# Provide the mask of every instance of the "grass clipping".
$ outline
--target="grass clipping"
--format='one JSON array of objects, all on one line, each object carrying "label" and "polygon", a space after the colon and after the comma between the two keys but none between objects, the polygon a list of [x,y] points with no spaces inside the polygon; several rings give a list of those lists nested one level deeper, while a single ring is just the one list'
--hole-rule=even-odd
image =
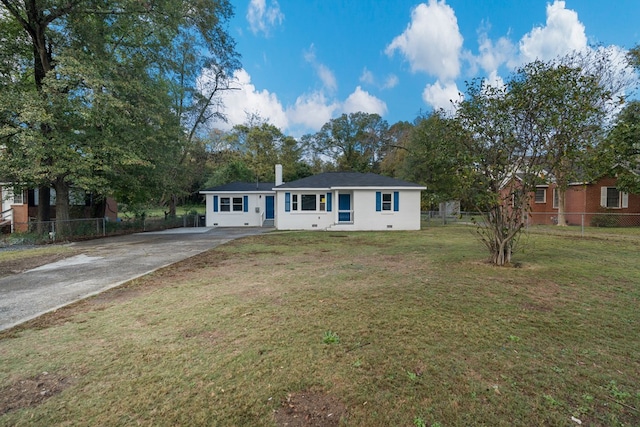
[{"label": "grass clipping", "polygon": [[[580,239],[566,236],[530,235],[528,253],[518,259],[522,269],[495,268],[482,262],[482,247],[464,227],[439,227],[416,232],[359,233],[276,233],[235,241],[82,302],[3,334],[0,340],[0,394],[5,395],[27,381],[36,382],[31,392],[15,393],[0,411],[1,425],[121,425],[186,425],[319,426],[342,425],[371,426],[406,425],[566,425],[581,422],[591,425],[636,425],[640,423],[640,345],[637,336],[640,271],[637,261],[637,240]],[[24,396],[38,393],[43,371],[59,386],[39,401]]]}]

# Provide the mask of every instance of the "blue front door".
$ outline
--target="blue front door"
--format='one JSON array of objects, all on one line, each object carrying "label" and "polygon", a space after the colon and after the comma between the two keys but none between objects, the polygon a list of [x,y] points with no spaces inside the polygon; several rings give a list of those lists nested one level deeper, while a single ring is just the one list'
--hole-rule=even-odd
[{"label": "blue front door", "polygon": [[265,201],[265,219],[274,219],[274,196],[266,196]]},{"label": "blue front door", "polygon": [[338,222],[351,222],[351,194],[346,194],[340,193],[338,197]]}]

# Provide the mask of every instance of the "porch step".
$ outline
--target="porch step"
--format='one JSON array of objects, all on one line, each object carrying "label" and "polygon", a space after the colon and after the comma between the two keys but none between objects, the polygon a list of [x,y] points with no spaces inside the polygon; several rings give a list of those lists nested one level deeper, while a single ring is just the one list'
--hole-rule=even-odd
[{"label": "porch step", "polygon": [[262,224],[263,227],[274,227],[274,219],[265,219]]}]

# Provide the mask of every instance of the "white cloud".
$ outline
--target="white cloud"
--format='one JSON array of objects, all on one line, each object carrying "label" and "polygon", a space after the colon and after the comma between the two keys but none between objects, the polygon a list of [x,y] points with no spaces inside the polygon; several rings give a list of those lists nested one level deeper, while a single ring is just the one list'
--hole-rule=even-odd
[{"label": "white cloud", "polygon": [[323,92],[313,92],[315,93],[301,95],[297,98],[294,106],[287,109],[287,115],[290,122],[301,127],[318,130],[327,122],[332,118],[334,114],[340,107],[339,103],[328,101]]},{"label": "white cloud", "polygon": [[388,56],[392,56],[396,50],[400,51],[409,62],[412,72],[422,71],[443,80],[448,80],[458,77],[460,70],[460,53],[463,42],[463,38],[459,30],[454,10],[443,1],[435,0],[429,0],[428,4],[422,3],[413,9],[410,23],[402,34],[396,37],[387,47],[385,52]]},{"label": "white cloud", "polygon": [[399,84],[399,79],[396,75],[392,74],[391,74],[389,75],[388,75],[385,81],[382,86],[382,89],[389,89],[393,88]]},{"label": "white cloud", "polygon": [[516,48],[512,42],[506,37],[501,37],[495,42],[490,39],[486,31],[480,31],[478,40],[479,48],[479,55],[475,59],[479,66],[487,73],[494,73],[504,64],[510,61],[516,55]]},{"label": "white cloud", "polygon": [[367,113],[376,114],[383,116],[387,111],[386,103],[365,91],[359,86],[357,86],[354,92],[348,96],[343,105],[342,111],[347,114],[361,111]]},{"label": "white cloud", "polygon": [[[229,130],[235,125],[245,123],[249,114],[255,114],[266,120],[283,131],[298,136],[308,133],[316,132],[331,119],[342,113],[349,113],[361,111],[369,113],[375,113],[382,116],[387,113],[387,106],[383,101],[365,91],[359,85],[343,102],[334,98],[328,98],[323,90],[300,95],[296,100],[294,104],[285,108],[275,93],[257,89],[251,81],[251,76],[242,68],[234,73],[235,86],[239,89],[226,91],[222,95],[223,112],[228,118],[228,123],[220,122],[212,123],[211,126],[223,130]],[[205,84],[208,77],[206,70],[200,78],[201,87]]]},{"label": "white cloud", "polygon": [[[270,123],[281,129],[288,128],[289,122],[283,107],[276,95],[266,90],[257,90],[255,86],[251,82],[251,76],[243,69],[234,72],[234,78],[240,89],[225,91],[222,96],[222,100],[224,105],[224,113],[228,119],[228,123],[215,123],[215,127],[227,130],[237,124],[241,124],[245,122],[248,114],[257,114],[261,117],[268,119]],[[201,78],[207,78],[205,73]]]},{"label": "white cloud", "polygon": [[373,73],[365,67],[359,79],[361,83],[368,85],[375,86],[381,89],[390,89],[398,85],[399,79],[395,74],[389,74],[384,81],[380,84],[377,80]]},{"label": "white cloud", "polygon": [[363,83],[372,85],[375,84],[375,78],[372,72],[370,71],[366,68],[364,68],[359,80]]},{"label": "white cloud", "polygon": [[456,109],[456,104],[460,99],[460,93],[455,82],[448,82],[443,85],[440,81],[437,81],[433,84],[428,84],[425,88],[422,95],[424,101],[429,105],[435,109],[442,109],[448,112],[452,112]]},{"label": "white cloud", "polygon": [[565,1],[555,0],[552,4],[548,4],[546,11],[547,16],[546,25],[542,27],[537,27],[523,37],[519,43],[520,57],[520,64],[531,62],[537,59],[542,60],[549,60],[568,53],[575,50],[583,50],[587,48],[587,39],[584,26],[579,20],[576,12],[565,8]]},{"label": "white cloud", "polygon": [[505,83],[502,77],[498,75],[497,71],[495,70],[491,71],[489,75],[484,82],[485,85],[500,89],[502,89],[505,87]]},{"label": "white cloud", "polygon": [[284,16],[277,1],[273,0],[268,7],[265,0],[251,0],[248,7],[246,17],[251,29],[254,34],[261,33],[268,36],[271,29],[283,23]]},{"label": "white cloud", "polygon": [[333,93],[336,91],[338,86],[336,78],[333,72],[325,65],[317,61],[315,50],[315,46],[312,44],[309,49],[305,51],[303,55],[305,60],[306,61],[313,66],[315,70],[323,84],[324,88]]},{"label": "white cloud", "polygon": [[336,78],[334,74],[328,67],[323,64],[316,64],[316,70],[319,77],[323,83],[324,87],[331,92],[335,92],[337,89],[337,82]]}]

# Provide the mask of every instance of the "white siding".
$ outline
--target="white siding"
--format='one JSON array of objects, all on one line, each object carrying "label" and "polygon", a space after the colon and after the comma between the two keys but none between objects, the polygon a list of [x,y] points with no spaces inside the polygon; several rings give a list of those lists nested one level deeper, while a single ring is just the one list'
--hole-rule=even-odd
[{"label": "white siding", "polygon": [[[209,193],[205,194],[206,208],[206,227],[213,227],[217,226],[222,227],[239,227],[248,226],[257,227],[262,226],[262,220],[264,219],[266,194],[250,193]],[[218,212],[214,212],[213,201],[214,195],[218,196],[218,204],[220,204],[220,197],[248,197],[248,212],[221,212],[218,206]]]},{"label": "white siding", "polygon": [[[400,189],[389,188],[385,189],[332,190],[332,212],[321,212],[285,211],[285,193],[298,194],[304,193],[308,194],[316,192],[307,190],[303,191],[289,190],[284,189],[277,191],[276,204],[276,218],[275,225],[278,230],[351,230],[355,231],[378,230],[420,230],[420,189]],[[376,211],[376,191],[387,193],[399,192],[399,211]],[[352,223],[338,223],[338,193],[351,193]],[[323,190],[317,190],[319,195]]]}]

